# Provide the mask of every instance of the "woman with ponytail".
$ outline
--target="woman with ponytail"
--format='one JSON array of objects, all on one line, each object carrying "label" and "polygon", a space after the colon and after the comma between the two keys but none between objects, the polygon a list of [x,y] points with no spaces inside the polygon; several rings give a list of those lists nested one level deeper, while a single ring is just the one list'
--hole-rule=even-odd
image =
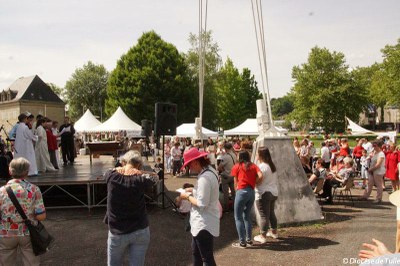
[{"label": "woman with ponytail", "polygon": [[262,177],[262,173],[258,167],[250,161],[250,154],[246,151],[239,151],[239,162],[235,164],[231,171],[231,175],[234,176],[236,191],[234,206],[234,214],[236,227],[239,237],[239,243],[233,243],[232,247],[244,248],[248,245],[252,245],[252,224],[250,214],[252,208],[254,204],[255,196],[255,186]]},{"label": "woman with ponytail", "polygon": [[[258,166],[262,172],[262,177],[261,181],[257,185],[255,191],[255,198],[256,206],[258,210],[260,217],[260,235],[255,236],[254,240],[261,243],[265,243],[267,241],[267,237],[278,238],[277,231],[277,219],[274,211],[275,203],[277,199],[278,195],[278,182],[275,165],[272,160],[268,147],[260,147],[258,150],[258,158],[260,162]],[[272,230],[268,231],[271,225]]]}]

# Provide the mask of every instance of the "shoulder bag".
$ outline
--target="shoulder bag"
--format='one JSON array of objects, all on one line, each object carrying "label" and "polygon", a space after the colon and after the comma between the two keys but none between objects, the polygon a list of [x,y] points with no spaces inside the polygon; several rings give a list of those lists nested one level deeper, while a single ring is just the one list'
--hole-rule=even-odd
[{"label": "shoulder bag", "polygon": [[38,221],[37,225],[34,225],[27,217],[11,188],[7,186],[6,190],[9,197],[19,213],[28,229],[30,234],[31,242],[34,254],[37,256],[41,255],[47,252],[52,245],[54,241],[54,237],[49,234],[42,223]]}]

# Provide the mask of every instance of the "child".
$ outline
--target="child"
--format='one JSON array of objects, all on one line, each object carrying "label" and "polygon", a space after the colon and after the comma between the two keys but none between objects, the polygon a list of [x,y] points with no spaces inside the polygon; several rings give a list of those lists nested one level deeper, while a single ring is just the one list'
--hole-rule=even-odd
[{"label": "child", "polygon": [[[185,215],[189,213],[191,208],[191,203],[187,200],[182,200],[180,196],[178,196],[177,198],[176,196],[175,202],[176,206],[180,208],[178,210],[181,214],[185,214]],[[194,186],[194,185],[189,183],[185,183],[182,188],[185,190],[188,188],[193,188]]]},{"label": "child", "polygon": [[160,180],[161,179],[163,178],[163,163],[161,161],[161,157],[157,157],[156,162],[153,169],[154,169],[154,170],[158,175]]},{"label": "child", "polygon": [[370,158],[367,154],[367,151],[364,149],[363,148],[361,159],[360,157],[361,171],[361,177],[363,181],[362,189],[365,189],[366,187],[366,182],[368,178],[369,174],[368,171],[370,164]]}]

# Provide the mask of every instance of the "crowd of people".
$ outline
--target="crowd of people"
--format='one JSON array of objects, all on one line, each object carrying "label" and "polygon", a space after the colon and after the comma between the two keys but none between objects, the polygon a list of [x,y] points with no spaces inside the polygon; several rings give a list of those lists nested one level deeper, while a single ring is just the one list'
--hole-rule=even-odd
[{"label": "crowd of people", "polygon": [[39,173],[56,171],[60,168],[61,160],[59,153],[59,147],[61,147],[62,159],[64,166],[68,164],[73,164],[76,154],[74,140],[75,129],[66,116],[63,123],[58,129],[58,122],[50,119],[39,114],[35,118],[33,114],[26,112],[18,115],[18,121],[13,127],[9,133],[9,138],[11,141],[12,158],[24,158],[28,160],[30,164],[28,176],[34,176],[39,175]]},{"label": "crowd of people", "polygon": [[351,150],[347,138],[335,139],[328,139],[322,142],[319,155],[318,156],[312,142],[305,138],[300,143],[296,137],[293,141],[294,149],[299,157],[305,172],[309,174],[309,183],[315,187],[319,180],[324,179],[323,192],[320,196],[326,199],[326,203],[332,203],[332,188],[346,185],[347,180],[358,178],[362,180],[362,184],[361,188],[365,190],[361,200],[368,200],[375,185],[377,193],[374,203],[380,203],[382,200],[382,192],[386,189],[385,184],[385,178],[390,180],[392,188],[387,192],[391,193],[399,189],[400,146],[396,148],[395,143],[387,139],[376,139],[371,142],[366,138],[356,139],[356,146]]},{"label": "crowd of people", "polygon": [[[166,172],[178,177],[186,172],[197,175],[196,183],[192,185],[185,185],[177,200],[189,213],[190,232],[192,236],[193,265],[216,265],[214,254],[214,238],[219,236],[221,212],[229,212],[233,210],[238,239],[231,247],[238,248],[245,248],[257,242],[263,244],[270,238],[278,239],[277,220],[275,213],[275,203],[279,196],[277,168],[267,146],[258,148],[254,162],[250,159],[251,141],[246,140],[218,141],[208,140],[204,147],[201,142],[191,142],[187,139],[171,138],[163,144],[165,158],[163,166],[159,157],[155,158],[155,168],[161,169],[164,165]],[[378,139],[370,142],[365,138],[359,140],[353,149],[349,148],[348,140],[344,138],[338,140],[328,139],[322,143],[320,153],[314,146],[313,142],[306,137],[300,142],[295,138],[292,143],[304,169],[309,175],[309,181],[312,186],[320,180],[324,180],[322,196],[328,204],[332,202],[332,188],[345,185],[353,177],[360,177],[367,181],[363,184],[365,191],[362,199],[369,199],[373,186],[377,186],[376,204],[382,201],[383,178],[390,178],[393,191],[398,189],[398,167],[400,159],[394,143]],[[107,246],[108,265],[121,265],[126,253],[133,265],[144,265],[145,256],[150,240],[150,232],[145,203],[145,193],[155,185],[162,176],[156,173],[143,171],[142,154],[136,151],[128,150],[121,159],[121,165],[105,173],[105,180],[107,184],[107,209],[104,221],[109,227]],[[59,167],[57,156],[57,148],[61,145],[63,162],[73,164],[76,155],[73,138],[74,130],[67,117],[58,131],[57,124],[45,117],[38,117],[30,128],[27,114],[21,114],[15,130],[14,158],[9,167],[13,179],[6,184],[16,191],[24,191],[19,195],[30,210],[28,217],[34,221],[46,219],[45,210],[40,190],[34,185],[29,183],[25,178],[32,175],[36,175],[38,171],[56,171]],[[18,217],[10,218],[15,225],[5,224],[3,217],[16,214],[7,212],[7,195],[3,186],[0,190],[0,207],[2,218],[0,234],[0,262],[6,265],[15,261],[14,249],[19,246],[24,248],[23,257],[34,265],[38,265],[26,240],[29,235],[22,221],[18,221]],[[259,234],[252,238],[253,223],[251,214],[254,210],[258,217]],[[11,240],[6,238],[11,235],[19,237]],[[220,192],[224,195],[220,204]],[[153,150],[156,146],[149,145]]]}]

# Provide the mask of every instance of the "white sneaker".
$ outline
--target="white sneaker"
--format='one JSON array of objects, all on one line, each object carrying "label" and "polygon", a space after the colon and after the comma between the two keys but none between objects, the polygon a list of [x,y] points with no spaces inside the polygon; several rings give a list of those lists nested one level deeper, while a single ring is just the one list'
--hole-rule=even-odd
[{"label": "white sneaker", "polygon": [[278,238],[278,234],[277,233],[275,234],[270,231],[268,232],[267,232],[266,236],[269,237],[274,238],[272,239],[277,239]]},{"label": "white sneaker", "polygon": [[261,235],[258,235],[254,237],[254,241],[255,241],[259,242],[263,244],[267,242],[267,239]]}]

